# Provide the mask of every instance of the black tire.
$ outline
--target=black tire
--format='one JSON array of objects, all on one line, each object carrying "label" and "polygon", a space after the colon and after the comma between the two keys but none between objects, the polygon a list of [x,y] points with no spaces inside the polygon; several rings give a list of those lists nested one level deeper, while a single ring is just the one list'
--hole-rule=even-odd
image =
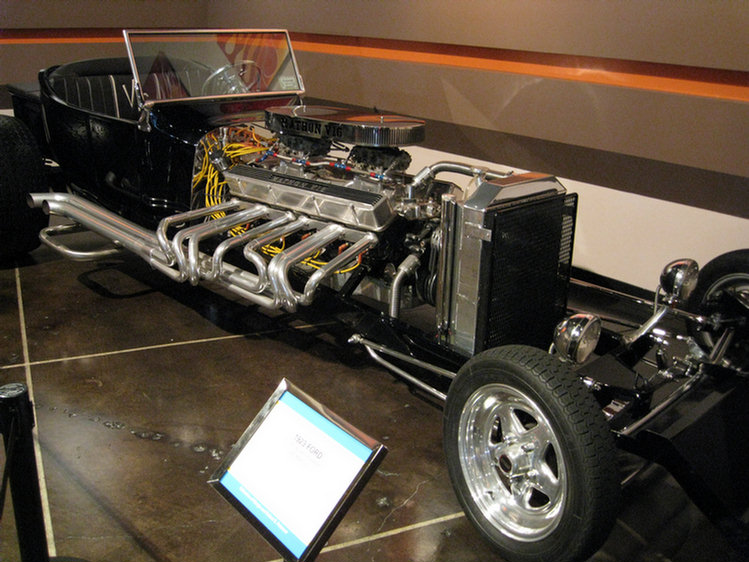
[{"label": "black tire", "polygon": [[476,355],[463,366],[449,389],[444,416],[444,446],[449,474],[457,496],[467,516],[504,559],[513,562],[562,562],[586,559],[599,549],[609,534],[618,512],[620,485],[614,441],[597,402],[569,366],[539,349],[514,345],[495,348]]},{"label": "black tire", "polygon": [[[710,261],[700,270],[697,283],[687,303],[687,311],[706,316],[722,312],[721,294],[728,288],[740,289],[749,291],[749,249],[740,249],[720,255]],[[725,362],[732,367],[744,370],[749,370],[749,327],[745,326],[736,335],[730,348],[726,351]],[[689,328],[690,333],[708,354],[711,350],[720,333],[710,329],[702,327],[694,323],[690,323]]]},{"label": "black tire", "polygon": [[48,218],[41,209],[33,209],[29,207],[26,199],[28,193],[48,191],[43,161],[35,139],[26,125],[19,119],[0,114],[0,261],[5,261],[24,255],[39,246],[39,231],[48,224]]}]

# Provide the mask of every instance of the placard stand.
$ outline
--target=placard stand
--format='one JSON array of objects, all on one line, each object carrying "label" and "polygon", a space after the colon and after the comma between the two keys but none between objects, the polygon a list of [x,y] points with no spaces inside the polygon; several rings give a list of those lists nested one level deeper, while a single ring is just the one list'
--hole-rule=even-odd
[{"label": "placard stand", "polygon": [[8,483],[10,487],[21,562],[87,562],[81,559],[66,557],[50,557],[48,547],[33,439],[34,415],[27,388],[23,383],[10,383],[0,387],[0,433],[4,439],[5,461],[0,488],[0,520],[2,515]]},{"label": "placard stand", "polygon": [[[8,483],[10,487],[20,553],[22,562],[49,562],[49,556],[33,442],[32,429],[34,425],[33,411],[26,386],[21,383],[11,383],[0,387],[0,433],[2,433],[5,446],[5,463],[0,494],[0,501],[4,501]],[[0,515],[4,506],[0,505]]]},{"label": "placard stand", "polygon": [[363,433],[284,379],[245,431],[209,482],[228,502],[236,508],[288,562],[303,562],[313,560],[388,451],[382,444]]}]

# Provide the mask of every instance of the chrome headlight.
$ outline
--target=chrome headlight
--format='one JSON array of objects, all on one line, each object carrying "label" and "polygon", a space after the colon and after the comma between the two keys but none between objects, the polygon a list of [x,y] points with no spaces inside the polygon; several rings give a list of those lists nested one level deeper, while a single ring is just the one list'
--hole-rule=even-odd
[{"label": "chrome headlight", "polygon": [[601,321],[597,316],[586,314],[576,314],[567,318],[558,324],[555,330],[553,339],[554,347],[565,359],[578,363],[584,362],[594,350],[598,342],[601,331]]},{"label": "chrome headlight", "polygon": [[687,299],[695,287],[698,279],[699,267],[696,261],[689,259],[680,259],[669,263],[663,270],[660,277],[660,283],[661,287],[668,297],[669,301],[682,300]]}]

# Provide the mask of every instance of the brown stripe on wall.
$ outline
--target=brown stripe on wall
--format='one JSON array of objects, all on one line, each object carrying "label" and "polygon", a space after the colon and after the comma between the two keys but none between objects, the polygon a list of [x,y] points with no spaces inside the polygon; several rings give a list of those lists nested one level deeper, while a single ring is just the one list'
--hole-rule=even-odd
[{"label": "brown stripe on wall", "polygon": [[749,72],[736,71],[644,62],[491,48],[409,41],[299,33],[292,33],[291,37],[295,50],[351,57],[371,58],[425,64],[443,65],[478,70],[485,70],[640,89],[749,102]]},{"label": "brown stripe on wall", "polygon": [[[425,64],[445,65],[478,70],[488,70],[608,85],[749,102],[749,72],[736,71],[583,56],[576,56],[471,46],[387,39],[293,32],[290,36],[295,50],[355,57],[373,58]],[[108,43],[122,41],[122,31],[118,28],[39,28],[35,29],[0,29],[0,44]]]}]

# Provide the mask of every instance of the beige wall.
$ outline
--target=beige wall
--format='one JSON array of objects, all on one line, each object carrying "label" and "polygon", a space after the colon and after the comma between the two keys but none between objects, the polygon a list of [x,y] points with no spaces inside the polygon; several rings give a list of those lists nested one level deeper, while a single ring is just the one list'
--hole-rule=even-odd
[{"label": "beige wall", "polygon": [[[431,121],[426,146],[457,154],[547,172],[615,189],[749,219],[749,157],[749,103],[740,101],[466,68],[320,53],[310,49],[297,51],[309,97],[406,113]],[[736,71],[749,82],[749,49],[745,48],[749,14],[746,0],[695,1],[673,0],[468,0],[456,2],[428,0],[95,0],[0,0],[0,21],[3,28],[108,27],[277,27],[299,32],[452,44]],[[34,80],[38,69],[64,60],[121,53],[119,44],[0,45],[0,83]]]},{"label": "beige wall", "polygon": [[170,27],[195,26],[205,22],[205,18],[211,3],[204,0],[0,0],[0,25],[2,29],[21,28],[93,28],[166,26]]},{"label": "beige wall", "polygon": [[746,31],[749,27],[749,11],[745,0],[429,0],[225,0],[208,3],[207,20],[218,27],[239,26],[282,27],[293,31],[433,42],[636,60],[749,71],[749,50],[746,43]]},{"label": "beige wall", "polygon": [[[556,173],[570,178],[606,182],[616,173],[616,181],[601,184],[625,191],[749,218],[749,157],[749,103],[733,100],[454,67],[303,51],[297,53],[310,97],[401,112],[441,123],[439,140],[428,136],[427,145],[471,157]],[[478,0],[459,2],[372,0],[306,0],[231,0],[209,6],[208,19],[218,25],[277,26],[300,32],[431,42],[749,72],[749,50],[745,45],[749,16],[746,1],[688,2],[681,0]],[[573,162],[563,147],[580,147]],[[471,138],[482,138],[480,145],[471,146]]]},{"label": "beige wall", "polygon": [[746,148],[749,144],[749,104],[730,101],[511,74],[368,59],[352,61],[333,55],[300,52],[299,58],[308,92],[311,96],[370,107],[376,106],[430,119],[620,153],[749,177],[749,160],[746,156]]},{"label": "beige wall", "polygon": [[[177,27],[193,27],[204,24],[207,11],[207,3],[201,0],[0,0],[0,39],[2,39],[2,30],[45,28],[55,29],[66,28],[115,28],[160,26]],[[12,44],[0,44],[0,84],[11,83],[22,83],[35,81],[38,70],[52,65],[79,59],[123,55],[123,46],[116,43],[94,43]]]},{"label": "beige wall", "polygon": [[746,45],[746,31],[749,27],[749,11],[745,0],[468,0],[459,2],[439,0],[53,0],[0,0],[0,28],[77,27],[281,27],[296,31],[484,46],[544,52],[605,57],[749,71],[749,50]]}]

